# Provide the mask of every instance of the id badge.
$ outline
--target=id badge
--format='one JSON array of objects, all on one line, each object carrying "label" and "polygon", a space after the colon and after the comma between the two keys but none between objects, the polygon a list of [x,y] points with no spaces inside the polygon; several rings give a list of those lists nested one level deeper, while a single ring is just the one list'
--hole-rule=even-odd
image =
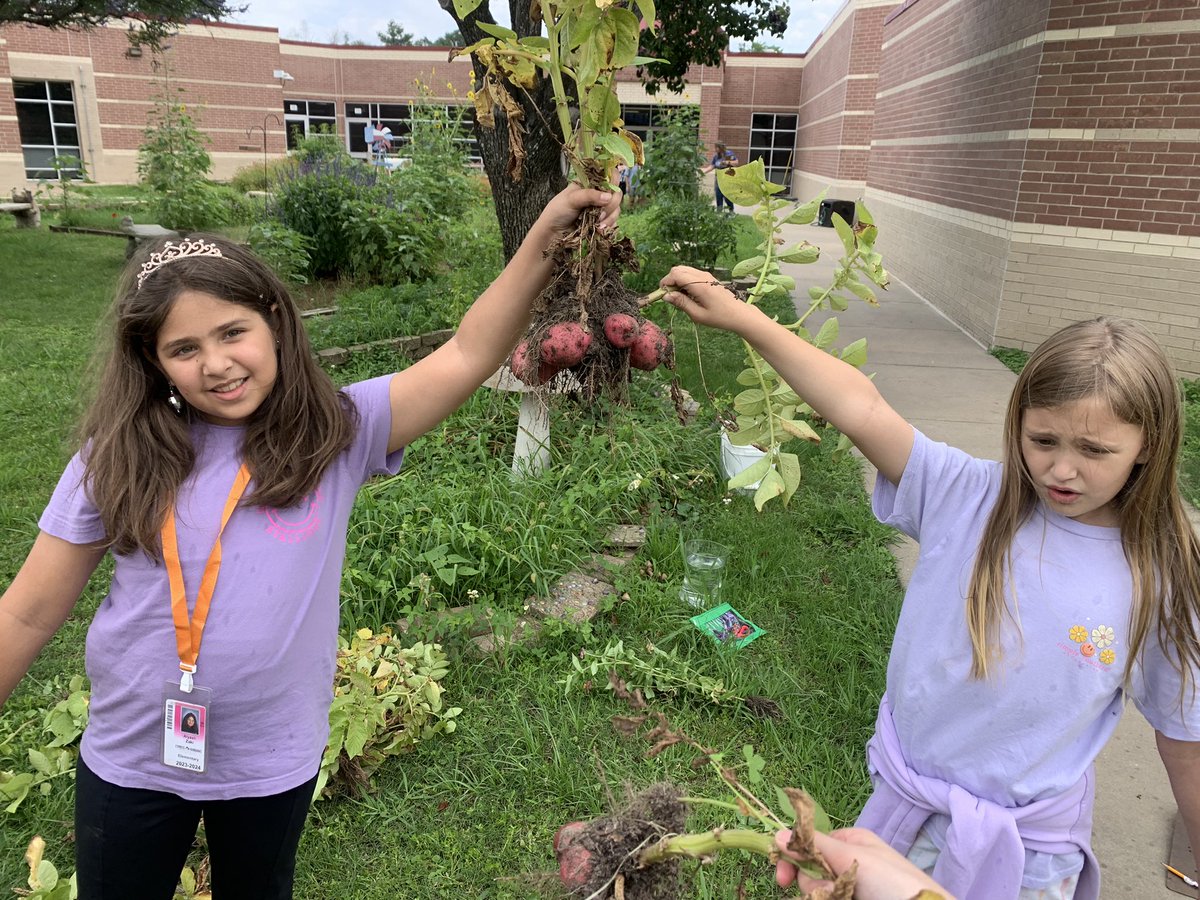
[{"label": "id badge", "polygon": [[162,732],[162,763],[170,768],[200,773],[206,772],[206,750],[210,726],[209,711],[211,707],[212,690],[196,686],[188,694],[181,691],[178,681],[168,681],[164,689]]}]

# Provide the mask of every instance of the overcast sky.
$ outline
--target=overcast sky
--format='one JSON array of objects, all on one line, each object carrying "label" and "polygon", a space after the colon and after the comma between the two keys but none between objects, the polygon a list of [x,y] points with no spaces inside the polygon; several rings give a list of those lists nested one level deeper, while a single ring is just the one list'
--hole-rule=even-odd
[{"label": "overcast sky", "polygon": [[[378,33],[385,29],[389,20],[395,20],[416,37],[437,38],[455,27],[453,19],[441,8],[436,0],[399,0],[391,3],[368,0],[235,0],[234,5],[247,4],[247,11],[234,17],[233,21],[251,25],[277,27],[282,37],[324,43],[357,40],[378,45]],[[765,35],[764,42],[779,45],[786,52],[804,52],[846,0],[790,0],[789,28],[782,40]],[[507,23],[507,3],[502,0],[491,0],[491,9],[498,20]],[[658,0],[658,2],[688,2],[688,0]]]}]

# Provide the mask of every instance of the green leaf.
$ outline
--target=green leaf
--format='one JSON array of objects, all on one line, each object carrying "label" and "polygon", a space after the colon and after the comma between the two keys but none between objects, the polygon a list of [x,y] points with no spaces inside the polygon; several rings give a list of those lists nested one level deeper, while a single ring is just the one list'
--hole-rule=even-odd
[{"label": "green leaf", "polygon": [[737,263],[731,271],[731,277],[736,278],[742,277],[751,273],[758,273],[766,263],[766,257],[760,255]]},{"label": "green leaf", "polygon": [[473,12],[479,5],[482,0],[453,0],[453,3],[457,17],[461,20]]},{"label": "green leaf", "polygon": [[852,228],[839,213],[834,213],[831,218],[834,228],[841,240],[847,256],[851,255],[855,248],[855,240]]},{"label": "green leaf", "polygon": [[861,338],[846,346],[842,351],[841,356],[842,360],[852,366],[859,367],[866,363],[867,359],[867,343],[865,338]]},{"label": "green leaf", "polygon": [[810,224],[816,217],[819,211],[820,204],[828,191],[824,189],[817,197],[799,206],[783,220],[787,224],[796,224],[801,225]]},{"label": "green leaf", "polygon": [[761,512],[764,505],[773,498],[785,492],[785,487],[782,477],[775,468],[771,468],[762,478],[761,483],[753,498],[756,509]]},{"label": "green leaf", "polygon": [[37,885],[30,885],[34,887],[39,887],[47,891],[52,891],[58,883],[58,874],[56,869],[50,861],[43,859],[37,867],[36,877]]},{"label": "green leaf", "polygon": [[777,813],[780,819],[790,825],[794,825],[795,819],[795,812],[791,804],[790,799],[782,788],[775,786],[777,805],[782,812]]},{"label": "green leaf", "polygon": [[851,281],[847,283],[847,289],[856,296],[861,299],[874,306],[878,306],[878,301],[875,294],[870,288],[858,281]]},{"label": "green leaf", "polygon": [[848,301],[842,296],[835,294],[829,294],[828,301],[832,310],[839,312],[847,310],[849,306]]},{"label": "green leaf", "polygon": [[780,273],[773,273],[767,276],[771,284],[777,285],[790,292],[795,289],[796,284],[795,279],[791,276]]},{"label": "green leaf", "polygon": [[819,349],[823,349],[830,345],[837,338],[839,331],[839,324],[836,317],[831,317],[824,322],[812,343]]},{"label": "green leaf", "polygon": [[856,214],[859,222],[866,225],[871,226],[875,225],[874,218],[870,215],[865,202],[859,201],[856,205]]},{"label": "green leaf", "polygon": [[28,757],[31,764],[36,771],[44,775],[50,775],[54,773],[54,768],[45,754],[38,750],[32,748],[28,750]]},{"label": "green leaf", "polygon": [[728,481],[726,486],[728,490],[736,490],[751,485],[763,478],[771,469],[772,459],[768,454],[764,456]]},{"label": "green leaf", "polygon": [[609,152],[612,156],[620,158],[627,165],[632,165],[634,158],[632,150],[629,144],[614,133],[602,135],[597,139],[597,144]]},{"label": "green leaf", "polygon": [[763,783],[762,772],[766,765],[765,761],[760,755],[756,753],[752,745],[747,744],[742,747],[747,769],[747,778],[751,785],[759,785]]},{"label": "green leaf", "polygon": [[[476,21],[476,25],[484,32],[496,38],[515,43],[518,43],[518,36],[516,32],[508,28],[492,23],[481,21]],[[455,6],[458,7],[460,0],[455,0]]]},{"label": "green leaf", "polygon": [[793,437],[813,443],[819,443],[821,440],[820,436],[803,420],[793,420],[780,417],[777,417],[777,421],[781,428]]},{"label": "green leaf", "polygon": [[585,122],[595,131],[601,135],[611,131],[613,122],[620,116],[620,103],[615,93],[606,86],[598,84],[587,92]]},{"label": "green leaf", "polygon": [[654,0],[635,0],[641,18],[646,24],[647,29],[651,34],[655,34],[656,20],[656,10]]},{"label": "green leaf", "polygon": [[779,253],[776,258],[782,263],[808,264],[818,260],[821,248],[804,241]]},{"label": "green leaf", "polygon": [[751,415],[759,411],[765,403],[765,394],[761,388],[750,388],[739,393],[734,399],[734,408],[740,415]]},{"label": "green leaf", "polygon": [[816,301],[822,299],[825,295],[827,289],[817,286],[811,286],[808,290],[809,296],[811,300]]},{"label": "green leaf", "polygon": [[577,18],[573,20],[567,47],[572,50],[582,47],[586,41],[588,43],[600,22],[601,12],[599,8],[595,3],[588,2],[582,4]]},{"label": "green leaf", "polygon": [[746,386],[758,386],[760,381],[758,374],[752,369],[744,369],[738,374],[736,379],[737,383]]},{"label": "green leaf", "polygon": [[622,68],[631,65],[637,54],[640,32],[638,15],[627,9],[613,6],[608,9],[608,20],[613,31],[613,48],[610,63],[606,68]]},{"label": "green leaf", "polygon": [[637,66],[641,66],[653,63],[667,63],[669,60],[657,57],[647,57],[638,55],[634,58],[631,64]]},{"label": "green leaf", "polygon": [[738,431],[728,433],[728,439],[733,446],[746,447],[767,443],[769,431],[768,433],[765,423],[748,417],[738,417]]},{"label": "green leaf", "polygon": [[548,50],[550,46],[549,38],[541,35],[531,35],[533,36],[522,37],[519,41],[519,45],[524,48],[533,51]]},{"label": "green leaf", "polygon": [[761,158],[746,164],[718,170],[716,177],[722,193],[737,205],[756,206],[771,195],[766,177],[764,165]]},{"label": "green leaf", "polygon": [[788,504],[801,483],[802,471],[799,459],[795,454],[787,453],[780,453],[778,457],[778,467],[785,486],[784,505]]}]

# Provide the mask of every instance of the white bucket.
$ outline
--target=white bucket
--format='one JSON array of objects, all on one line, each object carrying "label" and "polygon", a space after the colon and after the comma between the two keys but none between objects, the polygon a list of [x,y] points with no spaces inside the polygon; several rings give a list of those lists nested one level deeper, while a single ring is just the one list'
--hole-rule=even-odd
[{"label": "white bucket", "polygon": [[[722,471],[727,481],[759,461],[767,454],[753,446],[736,446],[731,443],[726,432],[721,431],[721,465]],[[751,494],[756,491],[761,481],[759,481],[740,489],[740,493]]]}]

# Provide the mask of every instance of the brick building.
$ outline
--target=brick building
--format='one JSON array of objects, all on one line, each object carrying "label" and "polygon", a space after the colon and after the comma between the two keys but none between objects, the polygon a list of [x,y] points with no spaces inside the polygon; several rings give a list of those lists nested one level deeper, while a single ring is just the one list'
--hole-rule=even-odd
[{"label": "brick building", "polygon": [[[889,269],[981,342],[1030,348],[1064,323],[1102,312],[1142,320],[1168,346],[1184,373],[1200,376],[1200,312],[1190,290],[1200,273],[1200,5],[1194,0],[848,0],[805,54],[727,54],[721,67],[692,67],[683,94],[650,97],[632,78],[617,85],[626,121],[644,135],[657,127],[663,105],[697,104],[703,142],[723,141],[744,160],[758,158],[799,198],[829,187],[830,198],[866,200],[880,226]],[[131,52],[125,22],[85,33],[9,26],[0,30],[0,189],[44,173],[55,155],[78,155],[98,182],[135,180],[137,150],[155,94],[167,90],[198,106],[219,179],[260,158],[284,153],[292,136],[328,126],[353,154],[366,157],[362,126],[379,119],[402,137],[411,119],[419,78],[433,103],[464,103],[471,70],[466,60],[447,61],[446,49],[337,46],[282,40],[276,28],[191,24],[172,39],[164,58]]]}]

